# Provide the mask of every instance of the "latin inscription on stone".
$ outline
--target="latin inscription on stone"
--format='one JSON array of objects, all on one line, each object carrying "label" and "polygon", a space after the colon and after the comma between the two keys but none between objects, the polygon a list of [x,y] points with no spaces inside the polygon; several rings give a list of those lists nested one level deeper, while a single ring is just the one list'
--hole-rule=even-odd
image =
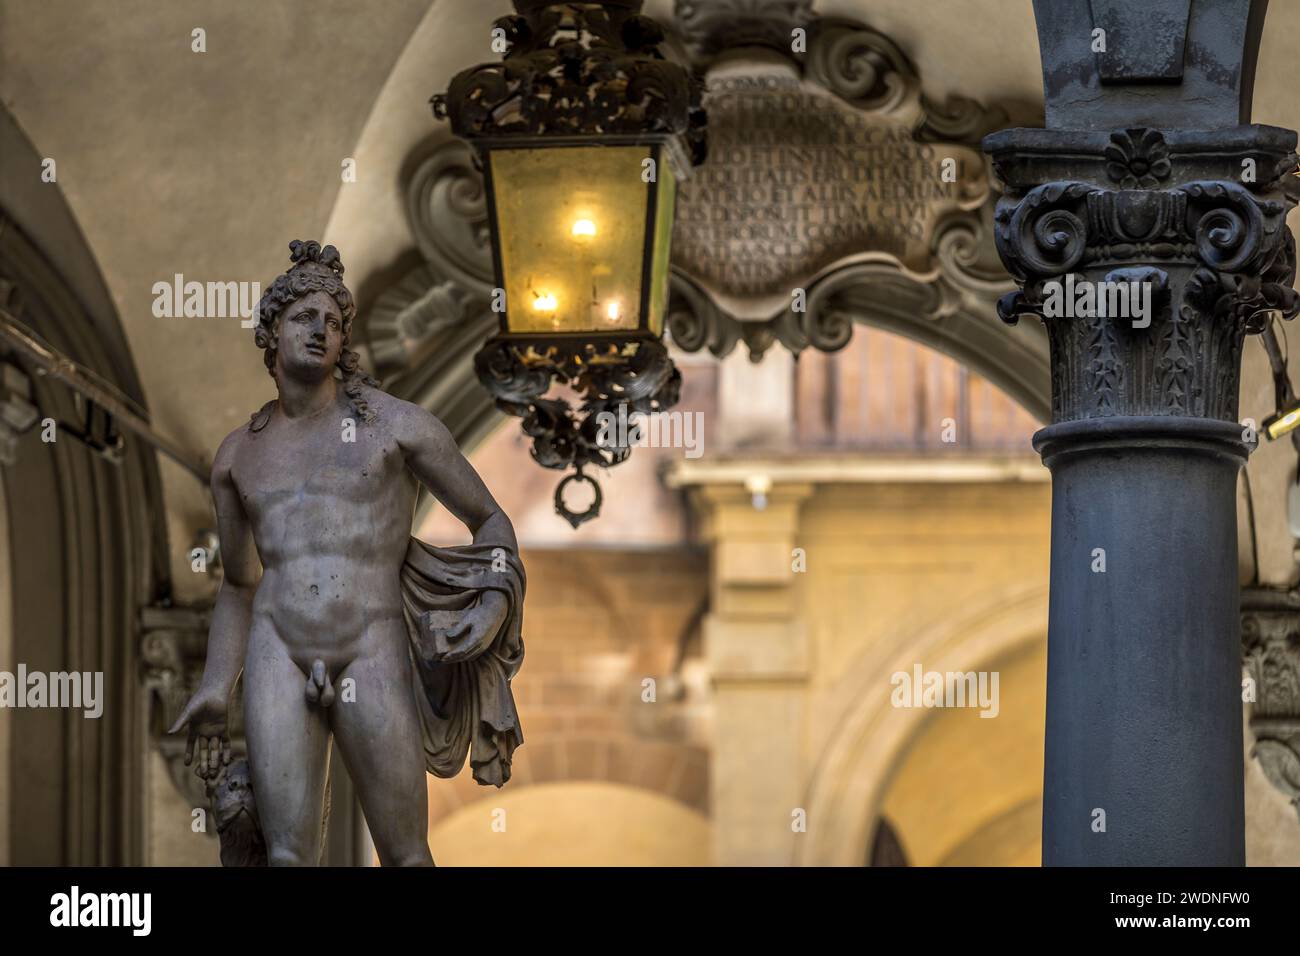
[{"label": "latin inscription on stone", "polygon": [[822,270],[853,257],[888,256],[920,274],[930,270],[929,238],[935,223],[946,211],[978,207],[986,194],[982,161],[971,148],[915,141],[908,118],[859,110],[825,89],[786,73],[711,76],[706,101],[709,118],[709,157],[681,187],[673,243],[674,263],[725,299],[774,299],[813,279]]}]

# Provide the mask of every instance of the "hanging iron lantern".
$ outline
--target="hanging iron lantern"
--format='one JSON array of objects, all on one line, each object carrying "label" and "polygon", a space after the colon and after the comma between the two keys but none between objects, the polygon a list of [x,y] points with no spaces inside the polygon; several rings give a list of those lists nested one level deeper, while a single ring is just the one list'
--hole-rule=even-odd
[{"label": "hanging iron lantern", "polygon": [[[629,436],[601,428],[602,413],[651,414],[674,405],[681,381],[662,341],[676,185],[705,156],[701,84],[683,67],[664,59],[657,48],[664,36],[657,23],[639,14],[643,0],[561,3],[544,0],[515,0],[516,14],[495,22],[492,36],[508,45],[503,61],[463,70],[432,103],[435,117],[450,120],[453,132],[474,148],[485,182],[497,288],[492,307],[501,313],[501,329],[475,356],[476,373],[502,410],[521,418],[535,459],[546,468],[574,469],[555,489],[555,510],[575,527],[599,513],[601,489],[584,468],[619,464],[630,454]],[[576,481],[594,489],[591,504],[577,513],[565,504],[565,489]],[[547,395],[558,385],[571,394]]]}]

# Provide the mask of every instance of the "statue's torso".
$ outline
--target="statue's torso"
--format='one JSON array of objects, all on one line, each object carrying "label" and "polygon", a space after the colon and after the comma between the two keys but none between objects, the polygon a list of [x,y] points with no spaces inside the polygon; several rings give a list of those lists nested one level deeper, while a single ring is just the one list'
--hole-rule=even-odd
[{"label": "statue's torso", "polygon": [[[248,432],[232,463],[231,474],[250,524],[264,571],[253,606],[252,634],[268,623],[301,665],[319,656],[328,663],[345,663],[357,652],[367,633],[377,628],[390,634],[401,626],[399,571],[408,546],[416,489],[400,446],[380,416],[367,426],[342,398],[333,408],[306,419],[290,420],[276,410],[262,430]],[[344,418],[355,420],[355,441],[345,441]]]}]

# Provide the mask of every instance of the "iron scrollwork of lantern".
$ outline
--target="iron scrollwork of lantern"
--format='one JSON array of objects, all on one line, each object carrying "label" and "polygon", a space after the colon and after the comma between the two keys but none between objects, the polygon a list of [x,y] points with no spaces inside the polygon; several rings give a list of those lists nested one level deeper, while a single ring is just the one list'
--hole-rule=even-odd
[{"label": "iron scrollwork of lantern", "polygon": [[[503,411],[521,417],[535,459],[546,468],[574,470],[555,488],[556,511],[575,527],[599,513],[601,489],[584,469],[619,464],[630,452],[628,436],[600,430],[601,413],[650,414],[674,405],[681,381],[662,340],[676,184],[705,155],[700,83],[683,67],[664,59],[657,47],[664,37],[657,23],[639,14],[643,0],[605,0],[599,3],[557,3],[546,0],[515,0],[516,14],[496,21],[492,36],[509,44],[503,60],[463,70],[433,102],[434,117],[449,119],[454,133],[475,148],[487,195],[501,328],[474,357],[477,374]],[[594,497],[589,506],[577,513],[565,504],[565,488],[574,481],[591,485]]]}]

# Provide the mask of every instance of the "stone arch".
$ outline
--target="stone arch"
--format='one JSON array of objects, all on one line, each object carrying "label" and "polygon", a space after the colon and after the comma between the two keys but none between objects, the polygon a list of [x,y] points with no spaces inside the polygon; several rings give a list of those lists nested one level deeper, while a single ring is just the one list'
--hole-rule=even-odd
[{"label": "stone arch", "polygon": [[[708,817],[708,752],[703,746],[646,741],[623,735],[552,735],[528,743],[515,752],[512,778],[502,791],[560,782],[607,782],[656,793]],[[462,807],[491,798],[496,790],[476,784],[467,769],[449,782],[430,777],[430,827]]]},{"label": "stone arch", "polygon": [[666,326],[676,344],[688,352],[706,348],[715,356],[724,357],[743,340],[753,361],[780,342],[793,349],[816,348],[833,353],[847,344],[856,325],[867,325],[900,335],[959,361],[1012,397],[1041,423],[1050,420],[1051,396],[1047,334],[1041,323],[1024,321],[1012,326],[996,319],[996,299],[1010,284],[1005,275],[973,269],[967,263],[985,250],[987,230],[965,222],[952,225],[938,244],[939,276],[933,279],[915,277],[885,255],[847,264],[822,275],[808,289],[808,315],[797,323],[795,313],[786,312],[772,319],[740,321],[726,314],[681,266],[674,266]]},{"label": "stone arch", "polygon": [[610,781],[557,781],[496,793],[493,798],[463,807],[431,826],[429,837],[435,860],[441,866],[708,866],[711,823],[702,813],[656,792]]},{"label": "stone arch", "polygon": [[1051,394],[1046,332],[1040,323],[1023,321],[1011,327],[998,320],[992,301],[979,308],[966,305],[946,314],[926,315],[925,304],[934,294],[926,285],[901,275],[891,279],[891,295],[880,295],[866,282],[841,293],[843,305],[855,322],[896,333],[959,361],[1008,394],[1043,424],[1050,420]]},{"label": "stone arch", "polygon": [[861,654],[834,688],[842,716],[812,770],[806,800],[809,822],[807,839],[797,842],[796,859],[799,864],[859,866],[869,850],[873,827],[894,766],[920,732],[929,714],[926,710],[894,707],[880,688],[889,684],[883,676],[908,668],[920,657],[929,669],[940,671],[977,669],[1045,638],[1049,595],[1046,586],[1020,587],[995,593],[968,614],[937,623],[917,635],[904,634],[888,646],[871,648]]},{"label": "stone arch", "polygon": [[[13,658],[35,671],[103,672],[102,715],[92,720],[76,709],[18,709],[7,717],[12,727],[8,811],[10,862],[15,864],[126,865],[143,863],[145,824],[143,691],[139,683],[138,610],[168,593],[167,540],[158,467],[153,449],[128,434],[118,463],[109,463],[65,433],[53,443],[42,442],[40,426],[18,437],[13,463],[4,468],[12,594],[22,596],[12,603]],[[144,400],[127,341],[93,256],[56,183],[40,183],[41,157],[10,114],[0,107],[0,180],[16,188],[5,190],[0,213],[0,304],[52,347],[97,374],[143,409]],[[10,357],[29,385],[29,399],[43,417],[79,425],[85,408],[71,390]]]},{"label": "stone arch", "polygon": [[[997,817],[989,821],[986,826],[953,849],[938,865],[943,866],[986,866],[993,862],[997,865],[1015,865],[1020,862],[1028,862],[1029,851],[1033,851],[1036,858],[1040,851],[1038,847],[1026,848],[1008,846],[1007,835],[1016,832],[1023,833],[1032,827],[1037,833],[1041,823],[1041,802],[1037,798],[1018,802],[1002,811]],[[1038,865],[1038,860],[1034,859],[1031,865]]]}]

